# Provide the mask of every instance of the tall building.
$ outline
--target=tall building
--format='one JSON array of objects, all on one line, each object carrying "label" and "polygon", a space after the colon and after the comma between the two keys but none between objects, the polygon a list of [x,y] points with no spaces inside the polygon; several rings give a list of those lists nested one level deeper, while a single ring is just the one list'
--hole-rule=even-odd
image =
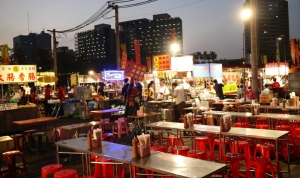
[{"label": "tall building", "polygon": [[[290,61],[290,57],[289,53],[290,49],[289,42],[289,25],[288,6],[288,2],[285,0],[257,0],[257,15],[258,53],[258,64],[261,65],[267,62],[274,62],[278,61],[278,60],[282,62],[286,61]],[[245,53],[248,58],[247,63],[251,61],[250,59],[251,55],[251,43],[250,24],[250,20],[245,21]],[[244,4],[244,8],[250,8],[250,0],[246,0]],[[277,52],[277,44],[279,48],[279,53],[278,58],[276,54]]]},{"label": "tall building", "polygon": [[41,51],[45,51],[43,52],[48,53],[51,51],[51,35],[43,31],[39,34],[33,33],[29,33],[29,35],[20,35],[16,37],[13,38],[14,55],[18,57],[17,58],[19,64],[35,64],[41,61],[41,54],[40,56]]},{"label": "tall building", "polygon": [[145,59],[146,56],[150,56],[160,54],[172,54],[170,48],[172,41],[172,33],[174,28],[176,36],[175,41],[180,45],[180,49],[176,54],[183,54],[183,47],[182,24],[182,20],[178,17],[172,17],[168,14],[160,14],[158,15],[153,15],[153,20],[145,19],[140,19],[122,22],[119,23],[120,29],[120,44],[126,44],[127,59],[135,61],[135,57],[134,40],[136,39],[140,41],[140,49],[141,59],[142,63],[146,64]]},{"label": "tall building", "polygon": [[98,72],[104,69],[107,70],[112,69],[116,69],[116,55],[115,30],[111,29],[111,25],[107,24],[98,24],[100,25],[95,25],[93,30],[83,31],[85,32],[80,32],[75,34],[75,44],[76,62],[78,66],[78,72],[82,73],[86,73],[90,70],[98,71]]}]

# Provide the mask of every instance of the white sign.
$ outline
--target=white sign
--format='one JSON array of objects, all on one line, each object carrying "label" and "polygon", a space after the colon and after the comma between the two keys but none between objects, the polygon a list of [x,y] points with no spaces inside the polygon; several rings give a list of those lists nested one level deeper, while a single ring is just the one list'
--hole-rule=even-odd
[{"label": "white sign", "polygon": [[173,71],[180,72],[193,71],[193,56],[191,55],[187,55],[185,56],[175,57],[171,57],[171,70]]},{"label": "white sign", "polygon": [[37,79],[36,75],[37,73],[36,69],[36,65],[0,65],[0,84],[9,83],[14,83],[35,82]]}]

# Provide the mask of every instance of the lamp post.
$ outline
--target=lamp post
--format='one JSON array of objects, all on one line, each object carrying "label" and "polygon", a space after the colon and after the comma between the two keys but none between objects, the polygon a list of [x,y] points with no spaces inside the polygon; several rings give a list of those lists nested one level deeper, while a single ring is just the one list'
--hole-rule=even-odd
[{"label": "lamp post", "polygon": [[178,64],[177,63],[176,54],[179,50],[179,45],[176,43],[172,43],[171,48],[172,54],[173,52],[174,59],[176,59],[176,77],[178,80],[178,75],[177,66]]},{"label": "lamp post", "polygon": [[245,69],[246,60],[245,59],[245,35],[246,23],[245,23],[247,19],[249,19],[251,15],[251,11],[248,9],[244,9],[242,12],[242,18],[244,22],[244,26],[243,39],[243,78],[244,86],[243,88],[244,92],[243,90],[244,96],[244,103],[246,103],[246,90],[245,75],[246,74]]}]

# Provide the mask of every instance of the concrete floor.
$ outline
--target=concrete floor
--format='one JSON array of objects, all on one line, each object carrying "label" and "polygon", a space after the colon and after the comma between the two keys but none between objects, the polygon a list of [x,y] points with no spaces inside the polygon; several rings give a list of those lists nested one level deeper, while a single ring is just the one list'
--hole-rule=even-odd
[{"label": "concrete floor", "polygon": [[[56,163],[56,146],[52,143],[49,147],[48,151],[43,152],[39,155],[32,153],[25,152],[25,156],[29,177],[30,178],[39,178],[41,175],[41,168],[46,165]],[[75,156],[73,160],[67,155],[61,156],[61,162],[63,165],[64,169],[76,169],[79,174],[82,175],[83,171],[82,172],[81,161],[80,156]],[[291,174],[284,173],[283,176],[285,178],[300,178],[300,160],[296,158],[292,158],[291,167]],[[61,118],[56,122],[57,126],[60,126],[72,124],[86,122],[87,120],[68,118]],[[122,144],[131,145],[131,135],[127,136],[123,135],[119,140],[117,137],[117,143]],[[54,123],[48,123],[48,137],[51,142],[52,131],[54,127]],[[281,161],[281,165],[283,170],[287,170],[287,164]],[[0,143],[0,152],[5,151],[5,145]],[[81,129],[81,133],[87,133],[87,128]],[[76,131],[69,131],[69,136],[73,135]],[[191,142],[187,139],[185,139],[187,145],[190,145]],[[43,127],[39,125],[38,130],[42,131]],[[2,159],[1,164],[2,166],[6,164]],[[25,177],[25,175],[20,175],[17,177]],[[32,127],[29,127],[25,129],[31,129]],[[14,144],[10,143],[11,147]]]}]

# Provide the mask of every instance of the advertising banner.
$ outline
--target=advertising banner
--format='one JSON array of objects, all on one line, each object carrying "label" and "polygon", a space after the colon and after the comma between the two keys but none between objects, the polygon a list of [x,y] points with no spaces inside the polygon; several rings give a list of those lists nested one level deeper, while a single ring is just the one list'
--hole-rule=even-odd
[{"label": "advertising banner", "polygon": [[124,80],[124,71],[119,71],[115,70],[113,71],[105,71],[105,80],[117,80],[115,81],[120,80]]},{"label": "advertising banner", "polygon": [[206,64],[194,64],[193,70],[193,74],[194,78],[206,78],[210,77],[209,68],[209,63],[204,63]]},{"label": "advertising banner", "polygon": [[142,81],[144,77],[145,72],[146,74],[147,67],[140,64],[135,63],[130,61],[131,62],[127,62],[127,63],[124,74],[126,76],[130,76],[128,77],[135,78],[137,80]]},{"label": "advertising banner", "polygon": [[265,71],[266,75],[274,76],[275,75],[287,75],[289,70],[289,66],[288,63],[280,62],[272,62],[274,63],[269,63],[265,64]]},{"label": "advertising banner", "polygon": [[193,56],[191,55],[183,55],[185,56],[171,57],[171,70],[174,71],[181,72],[192,71],[193,69]]},{"label": "advertising banner", "polygon": [[6,44],[2,45],[1,46],[1,64],[4,65],[8,65],[9,63],[9,58],[8,49],[8,45]]},{"label": "advertising banner", "polygon": [[151,72],[152,71],[151,58],[152,57],[146,57],[147,66],[148,68],[148,72]]},{"label": "advertising banner", "polygon": [[37,79],[36,75],[37,75],[36,65],[0,65],[0,84],[9,83],[18,83],[31,82],[35,82]]},{"label": "advertising banner", "polygon": [[139,40],[134,40],[134,44],[135,54],[136,63],[139,64],[141,63],[140,54],[140,44]]},{"label": "advertising banner", "polygon": [[125,69],[127,60],[127,59],[126,44],[121,44],[121,51],[122,49],[121,56],[121,69]]},{"label": "advertising banner", "polygon": [[153,65],[154,70],[160,71],[165,70],[169,70],[171,69],[171,65],[170,54],[166,54],[164,55],[159,55],[153,56],[153,63],[154,67]]}]

